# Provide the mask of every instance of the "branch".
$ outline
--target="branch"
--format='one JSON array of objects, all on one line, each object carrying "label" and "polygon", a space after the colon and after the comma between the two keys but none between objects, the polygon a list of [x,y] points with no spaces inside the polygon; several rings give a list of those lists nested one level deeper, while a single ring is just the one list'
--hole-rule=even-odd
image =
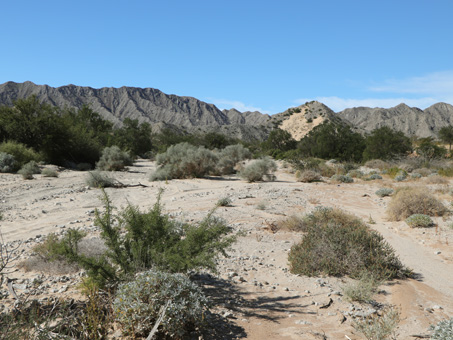
[{"label": "branch", "polygon": [[147,340],[151,340],[153,339],[156,332],[165,315],[165,313],[171,301],[167,301],[166,305],[164,305],[160,308],[159,313],[159,317],[156,322],[153,328],[150,333],[146,339]]}]

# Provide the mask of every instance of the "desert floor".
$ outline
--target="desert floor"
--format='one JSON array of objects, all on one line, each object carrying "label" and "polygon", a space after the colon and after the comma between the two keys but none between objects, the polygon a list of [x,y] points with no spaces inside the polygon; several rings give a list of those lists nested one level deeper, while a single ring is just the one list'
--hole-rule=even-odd
[{"label": "desert floor", "polygon": [[[219,274],[201,275],[200,280],[215,302],[216,321],[212,323],[216,329],[214,338],[285,339],[361,339],[365,338],[352,327],[354,317],[373,312],[381,303],[394,305],[401,310],[401,319],[397,339],[416,339],[412,335],[428,334],[428,326],[453,315],[453,230],[447,226],[453,217],[436,218],[437,227],[426,229],[411,229],[403,222],[390,222],[386,217],[386,207],[391,198],[379,198],[374,192],[383,186],[412,185],[424,185],[424,179],[398,184],[388,179],[364,182],[359,179],[349,185],[325,182],[313,183],[300,183],[281,163],[275,182],[248,183],[235,176],[230,177],[149,182],[148,177],[155,167],[153,162],[140,160],[127,171],[113,174],[115,178],[125,184],[143,184],[148,187],[110,188],[106,190],[115,206],[120,208],[130,203],[148,210],[155,202],[159,187],[164,189],[162,200],[166,212],[176,219],[192,222],[199,221],[212,209],[220,198],[229,197],[232,201],[231,207],[219,207],[215,214],[224,218],[235,231],[241,231],[242,235],[229,253],[229,257],[219,259]],[[312,278],[294,275],[289,272],[287,257],[292,245],[300,241],[301,234],[281,230],[274,233],[271,226],[289,216],[306,214],[319,205],[337,207],[356,215],[367,222],[376,221],[370,227],[380,232],[394,248],[404,264],[414,270],[418,278],[391,282],[382,285],[375,305],[351,304],[341,295],[341,288],[351,280],[345,278],[319,277]],[[61,232],[71,227],[78,227],[97,235],[93,224],[95,208],[102,209],[101,190],[88,188],[85,182],[86,172],[64,170],[55,178],[46,178],[36,175],[34,180],[23,180],[19,174],[0,174],[0,210],[4,216],[0,226],[5,243],[22,239],[22,258],[27,259],[34,245],[51,232]],[[15,288],[19,296],[26,296],[28,284],[38,276],[43,282],[40,298],[45,295],[66,296],[79,296],[76,286],[78,281],[78,275],[63,276],[53,273],[17,270],[8,276],[16,279]],[[449,207],[452,199],[447,184],[426,186]],[[13,301],[11,294],[0,302],[5,305]],[[331,300],[328,308],[321,308]]]}]

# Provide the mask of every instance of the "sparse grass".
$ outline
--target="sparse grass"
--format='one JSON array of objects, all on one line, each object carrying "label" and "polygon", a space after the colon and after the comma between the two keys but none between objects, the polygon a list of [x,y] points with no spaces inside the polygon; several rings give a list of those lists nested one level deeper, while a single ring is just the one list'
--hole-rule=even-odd
[{"label": "sparse grass", "polygon": [[431,175],[425,178],[425,182],[428,184],[440,184],[444,185],[449,183],[448,179],[445,178],[439,175]]},{"label": "sparse grass", "polygon": [[30,161],[21,168],[18,172],[18,174],[21,174],[23,178],[28,180],[33,179],[33,174],[38,174],[41,172],[39,167],[37,163],[34,161]]},{"label": "sparse grass", "polygon": [[386,162],[378,159],[373,159],[375,160],[370,160],[365,163],[366,168],[367,167],[381,170],[389,167],[390,166],[389,163]]},{"label": "sparse grass", "polygon": [[392,248],[379,233],[370,229],[364,222],[354,216],[337,209],[321,207],[305,217],[304,222],[304,228],[306,232],[301,242],[293,246],[289,255],[290,269],[292,273],[313,276],[321,274],[335,276],[349,275],[354,278],[360,277],[364,271],[368,271],[378,279],[389,279],[408,275],[408,270],[403,266]]},{"label": "sparse grass", "polygon": [[391,220],[398,221],[403,220],[414,214],[424,214],[430,216],[443,216],[448,212],[447,208],[438,200],[432,195],[429,192],[426,188],[416,187],[404,187],[397,190],[397,191],[393,196],[388,206],[387,213]]},{"label": "sparse grass", "polygon": [[364,319],[360,320],[355,320],[353,323],[353,327],[363,334],[367,340],[377,340],[396,339],[396,330],[400,321],[400,312],[396,308],[388,307],[383,312],[381,316],[377,315],[372,315]]},{"label": "sparse grass", "polygon": [[307,224],[306,226],[307,221],[302,216],[292,215],[286,219],[278,222],[277,225],[279,229],[297,232],[305,232],[307,229]]}]

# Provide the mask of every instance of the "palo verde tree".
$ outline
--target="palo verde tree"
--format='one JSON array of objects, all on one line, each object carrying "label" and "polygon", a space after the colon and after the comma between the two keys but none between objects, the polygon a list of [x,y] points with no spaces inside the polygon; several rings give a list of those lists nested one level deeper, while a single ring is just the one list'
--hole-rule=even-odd
[{"label": "palo verde tree", "polygon": [[444,142],[448,144],[449,144],[449,152],[451,155],[451,147],[453,143],[453,126],[449,125],[450,126],[445,126],[440,129],[438,133],[438,137]]},{"label": "palo verde tree", "polygon": [[403,132],[394,130],[387,126],[383,126],[372,131],[365,139],[365,148],[363,154],[363,160],[378,159],[386,160],[394,158],[398,156],[402,156],[412,151],[412,145],[410,140]]}]

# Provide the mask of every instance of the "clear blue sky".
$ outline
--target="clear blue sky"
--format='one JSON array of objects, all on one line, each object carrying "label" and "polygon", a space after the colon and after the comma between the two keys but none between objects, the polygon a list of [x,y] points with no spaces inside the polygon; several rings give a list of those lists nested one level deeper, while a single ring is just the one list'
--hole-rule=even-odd
[{"label": "clear blue sky", "polygon": [[56,87],[69,84],[98,88],[127,86],[156,88],[166,93],[194,97],[215,104],[220,108],[235,107],[240,110],[257,110],[273,114],[309,100],[319,100],[336,111],[353,106],[391,107],[401,102],[423,108],[440,101],[453,103],[453,0],[405,0],[355,1],[273,0],[249,1],[245,0],[113,1],[96,0],[86,1],[27,1],[15,0],[1,2],[0,83],[29,81]]}]

